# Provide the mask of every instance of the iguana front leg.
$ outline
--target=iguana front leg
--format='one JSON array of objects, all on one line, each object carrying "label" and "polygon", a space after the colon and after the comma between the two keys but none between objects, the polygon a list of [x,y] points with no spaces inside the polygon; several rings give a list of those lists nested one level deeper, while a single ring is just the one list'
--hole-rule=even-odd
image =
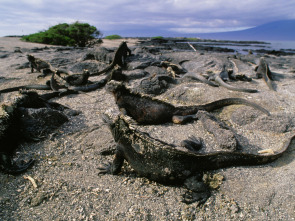
[{"label": "iguana front leg", "polygon": [[201,204],[205,203],[210,196],[211,194],[208,186],[203,182],[201,172],[200,174],[196,174],[196,175],[185,180],[184,185],[188,190],[183,196],[182,202],[189,204],[198,201],[200,205]]},{"label": "iguana front leg", "polygon": [[196,120],[198,119],[196,115],[197,114],[192,114],[194,115],[187,115],[183,116],[179,115],[174,115],[172,118],[172,122],[176,124],[184,124],[191,121]]},{"label": "iguana front leg", "polygon": [[110,162],[106,164],[103,164],[99,165],[98,170],[99,168],[99,173],[97,174],[111,174],[115,175],[121,172],[121,169],[123,165],[124,159],[123,151],[122,151],[120,146],[118,143],[116,153],[115,152],[115,157],[112,163]]},{"label": "iguana front leg", "polygon": [[23,172],[29,168],[29,167],[33,165],[34,161],[35,160],[30,160],[26,163],[22,165],[17,165],[13,162],[12,161],[11,157],[5,153],[1,152],[0,155],[0,167],[2,170],[4,172],[8,174],[18,174]]},{"label": "iguana front leg", "polygon": [[198,138],[192,135],[193,136],[189,136],[188,139],[184,139],[186,140],[181,141],[180,145],[191,151],[198,151],[202,148],[203,144],[202,139],[200,138]]},{"label": "iguana front leg", "polygon": [[35,72],[34,71],[34,67],[31,63],[30,68],[31,66],[31,73]]}]

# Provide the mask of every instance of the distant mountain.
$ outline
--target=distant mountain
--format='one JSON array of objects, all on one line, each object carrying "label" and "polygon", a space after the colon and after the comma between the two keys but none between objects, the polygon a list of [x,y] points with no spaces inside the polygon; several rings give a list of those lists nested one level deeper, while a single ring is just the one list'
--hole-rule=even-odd
[{"label": "distant mountain", "polygon": [[205,39],[231,40],[248,40],[271,41],[295,41],[295,20],[285,20],[281,21],[277,21],[269,23],[252,28],[240,31],[225,32],[215,33],[183,33],[167,31],[165,29],[150,27],[138,27],[131,29],[125,29],[109,31],[105,32],[105,36],[112,34],[118,34],[125,37],[152,37],[156,36],[173,37],[199,37]]},{"label": "distant mountain", "polygon": [[295,20],[286,20],[282,21],[277,21],[269,23],[252,28],[240,31],[225,32],[219,33],[194,34],[188,34],[188,36],[196,36],[203,38],[207,38],[225,40],[251,40],[274,41],[295,41]]}]

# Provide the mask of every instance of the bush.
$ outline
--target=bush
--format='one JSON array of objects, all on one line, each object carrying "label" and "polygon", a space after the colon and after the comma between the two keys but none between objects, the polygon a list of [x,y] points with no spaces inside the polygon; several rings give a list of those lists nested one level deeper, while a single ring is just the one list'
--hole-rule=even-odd
[{"label": "bush", "polygon": [[108,35],[110,36],[106,36],[105,39],[113,40],[115,39],[119,39],[123,38],[119,35]]},{"label": "bush", "polygon": [[56,25],[51,27],[46,31],[44,31],[37,33],[25,36],[21,39],[30,42],[42,43],[54,45],[72,46],[76,46],[85,47],[88,42],[101,34],[95,27],[85,23],[74,22],[76,23],[70,24],[64,23]]},{"label": "bush", "polygon": [[152,37],[152,39],[165,39],[161,36],[154,36],[156,37]]}]

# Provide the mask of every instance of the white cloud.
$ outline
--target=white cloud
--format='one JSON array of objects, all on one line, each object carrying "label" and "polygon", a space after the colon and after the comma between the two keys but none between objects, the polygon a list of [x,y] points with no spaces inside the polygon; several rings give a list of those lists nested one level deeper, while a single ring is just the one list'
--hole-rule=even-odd
[{"label": "white cloud", "polygon": [[174,30],[191,31],[203,31],[201,32],[228,30],[237,30],[246,27],[250,27],[276,20],[295,19],[294,9],[295,7],[295,1],[259,0],[236,1],[236,0],[162,0],[114,0],[110,1],[100,0],[90,0],[86,1],[80,0],[21,0],[17,2],[8,0],[0,0],[0,36],[11,34],[15,34],[21,32],[25,34],[33,33],[47,28],[58,23],[79,21],[88,23],[95,26],[100,30],[109,30],[119,28],[153,26],[159,28]]},{"label": "white cloud", "polygon": [[252,27],[239,27],[237,28],[172,28],[168,29],[168,30],[180,33],[205,33],[222,32],[235,31],[244,30]]}]

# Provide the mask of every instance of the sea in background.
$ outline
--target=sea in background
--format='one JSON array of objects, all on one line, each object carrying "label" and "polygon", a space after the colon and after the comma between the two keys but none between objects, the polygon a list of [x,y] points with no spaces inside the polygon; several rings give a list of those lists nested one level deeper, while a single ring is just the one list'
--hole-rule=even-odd
[{"label": "sea in background", "polygon": [[[250,50],[254,52],[257,51],[263,50],[272,51],[272,50],[279,51],[283,51],[289,53],[294,53],[295,55],[295,41],[265,41],[261,42],[257,41],[258,42],[237,41],[208,41],[204,40],[206,41],[194,42],[189,42],[193,45],[198,44],[204,46],[216,47],[232,49],[239,53],[244,54],[248,53]],[[182,43],[186,43],[184,42],[179,42]]]},{"label": "sea in background", "polygon": [[271,42],[267,42],[271,44],[271,48],[275,49],[273,50],[278,50],[282,49],[286,50],[288,49],[295,50],[295,41],[269,41]]}]

